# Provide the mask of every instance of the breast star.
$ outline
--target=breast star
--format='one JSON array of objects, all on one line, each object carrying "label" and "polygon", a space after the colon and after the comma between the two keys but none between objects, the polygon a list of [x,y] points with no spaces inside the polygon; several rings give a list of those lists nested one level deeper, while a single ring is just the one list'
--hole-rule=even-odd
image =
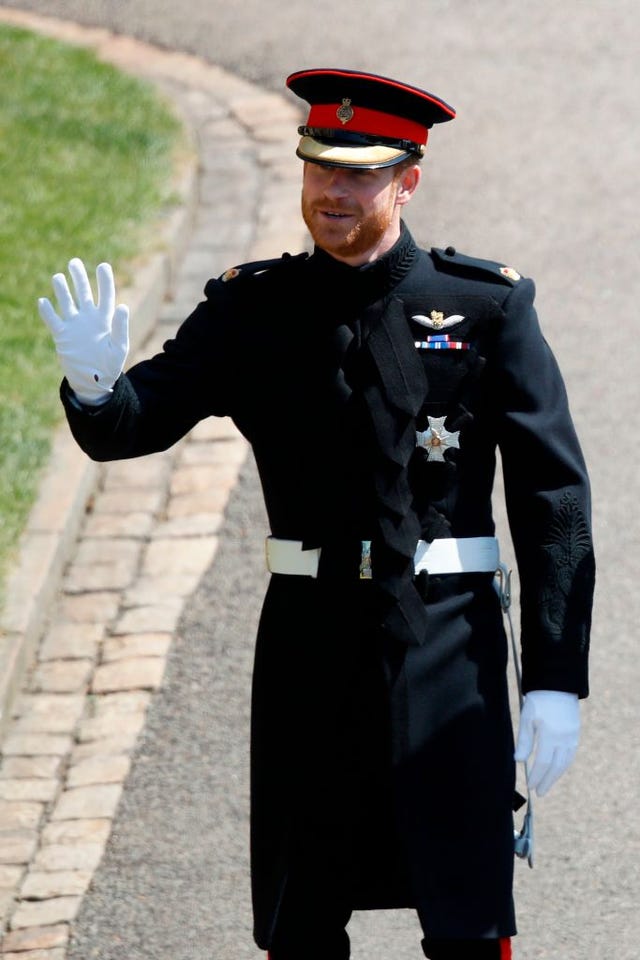
[{"label": "breast star", "polygon": [[454,448],[459,449],[459,435],[460,431],[450,432],[444,427],[445,417],[438,418],[428,416],[428,430],[416,432],[416,441],[418,446],[426,450],[430,461],[435,461],[445,462],[444,454],[446,450]]}]

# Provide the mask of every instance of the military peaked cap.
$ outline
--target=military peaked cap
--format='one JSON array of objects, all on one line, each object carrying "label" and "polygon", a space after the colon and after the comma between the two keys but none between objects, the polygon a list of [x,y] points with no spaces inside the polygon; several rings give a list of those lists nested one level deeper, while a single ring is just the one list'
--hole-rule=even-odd
[{"label": "military peaked cap", "polygon": [[409,156],[422,157],[431,125],[455,118],[455,109],[436,96],[421,89],[375,74],[339,69],[308,69],[290,75],[285,83],[293,92],[311,105],[307,121],[298,131],[301,136],[296,155],[307,161],[338,166],[369,169],[394,165]]}]

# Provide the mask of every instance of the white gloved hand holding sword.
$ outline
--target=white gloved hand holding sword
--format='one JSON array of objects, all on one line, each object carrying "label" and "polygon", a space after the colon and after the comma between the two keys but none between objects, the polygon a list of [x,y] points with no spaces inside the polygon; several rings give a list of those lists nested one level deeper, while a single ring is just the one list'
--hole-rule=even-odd
[{"label": "white gloved hand holding sword", "polygon": [[522,704],[515,756],[516,761],[524,762],[530,761],[528,772],[528,786],[540,796],[544,795],[570,766],[574,758],[578,747],[580,727],[580,712],[578,696],[572,693],[549,690],[535,690],[526,694]]},{"label": "white gloved hand holding sword", "polygon": [[38,302],[39,313],[51,332],[65,377],[78,400],[86,405],[99,405],[109,398],[115,382],[122,372],[127,357],[129,346],[128,324],[129,310],[125,304],[116,305],[115,285],[111,264],[101,262],[96,271],[98,296],[95,302],[85,266],[81,259],[75,258],[69,262],[69,273],[73,282],[75,297],[70,291],[66,276],[62,273],[54,274],[52,284],[57,301],[58,313],[48,298],[41,298]]}]

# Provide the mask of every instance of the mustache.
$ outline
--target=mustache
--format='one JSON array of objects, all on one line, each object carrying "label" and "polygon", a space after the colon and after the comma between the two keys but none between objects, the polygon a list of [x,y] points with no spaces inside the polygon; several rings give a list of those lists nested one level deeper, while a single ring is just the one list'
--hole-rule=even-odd
[{"label": "mustache", "polygon": [[317,201],[309,204],[309,209],[313,212],[327,213],[344,214],[359,214],[359,208],[346,204],[331,202],[325,202]]}]

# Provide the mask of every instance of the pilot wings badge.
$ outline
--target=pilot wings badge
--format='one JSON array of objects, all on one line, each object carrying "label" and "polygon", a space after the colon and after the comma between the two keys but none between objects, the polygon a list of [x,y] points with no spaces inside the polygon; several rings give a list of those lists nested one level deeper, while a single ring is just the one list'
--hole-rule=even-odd
[{"label": "pilot wings badge", "polygon": [[453,315],[446,317],[442,311],[432,310],[429,317],[421,314],[412,315],[411,319],[421,325],[434,330],[439,330],[448,328],[463,321],[465,317],[461,315]]}]

